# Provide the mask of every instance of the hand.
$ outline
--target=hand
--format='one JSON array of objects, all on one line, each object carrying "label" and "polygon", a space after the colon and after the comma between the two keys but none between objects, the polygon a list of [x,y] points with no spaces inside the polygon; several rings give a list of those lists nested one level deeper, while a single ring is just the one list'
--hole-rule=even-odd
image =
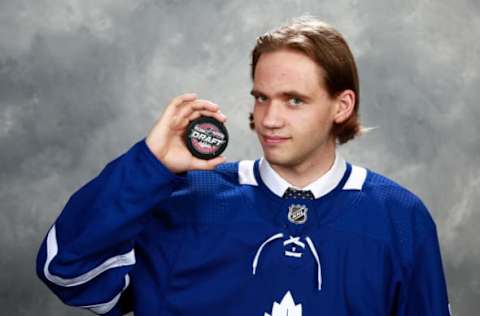
[{"label": "hand", "polygon": [[203,115],[213,117],[221,122],[225,122],[226,118],[220,111],[218,105],[209,101],[197,99],[195,94],[188,93],[175,97],[167,106],[162,114],[150,131],[146,139],[146,144],[155,156],[171,171],[175,173],[180,173],[185,171],[198,169],[203,170],[213,169],[219,164],[224,162],[225,158],[221,156],[208,160],[204,160],[194,157],[189,151],[184,142],[184,134],[189,122]]}]

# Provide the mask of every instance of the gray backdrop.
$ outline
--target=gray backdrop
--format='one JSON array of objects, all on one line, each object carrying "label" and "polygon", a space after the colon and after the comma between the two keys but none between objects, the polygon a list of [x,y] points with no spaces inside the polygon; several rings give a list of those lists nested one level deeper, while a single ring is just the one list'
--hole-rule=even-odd
[{"label": "gray backdrop", "polygon": [[348,39],[358,64],[361,81],[361,117],[364,125],[378,128],[340,149],[348,160],[385,174],[418,194],[428,206],[437,223],[451,300],[455,316],[475,315],[480,309],[479,233],[480,171],[479,106],[480,6],[477,0],[319,1],[141,1],[95,0],[35,1],[1,0],[0,5],[0,248],[0,303],[2,315],[81,315],[90,314],[66,307],[37,279],[34,270],[35,256],[41,240],[71,194],[100,171],[111,160],[124,152],[145,135],[169,100],[180,93],[190,91],[218,103],[229,118],[228,126],[234,145],[228,148],[226,154],[229,160],[258,157],[261,152],[254,135],[248,128],[247,114],[251,107],[249,72],[249,54],[257,36],[295,16],[308,13],[318,16],[337,27]]}]

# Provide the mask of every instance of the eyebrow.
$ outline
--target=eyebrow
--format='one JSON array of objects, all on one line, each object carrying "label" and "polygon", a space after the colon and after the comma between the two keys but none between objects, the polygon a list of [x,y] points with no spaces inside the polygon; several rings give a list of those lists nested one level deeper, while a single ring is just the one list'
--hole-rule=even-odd
[{"label": "eyebrow", "polygon": [[[287,90],[289,91],[284,91],[279,93],[282,97],[286,97],[290,98],[293,97],[297,97],[305,101],[309,101],[312,99],[307,95],[302,93],[295,90]],[[261,91],[256,89],[252,89],[250,93],[253,96],[266,96],[266,94]]]}]

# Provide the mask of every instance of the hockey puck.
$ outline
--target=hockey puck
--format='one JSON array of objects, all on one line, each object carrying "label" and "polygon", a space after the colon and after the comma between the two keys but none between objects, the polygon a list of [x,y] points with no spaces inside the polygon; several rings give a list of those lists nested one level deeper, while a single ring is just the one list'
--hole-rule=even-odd
[{"label": "hockey puck", "polygon": [[194,157],[207,160],[214,158],[220,155],[225,149],[228,143],[228,133],[223,123],[212,117],[203,116],[191,121],[187,127],[185,134],[185,140],[187,147]]}]

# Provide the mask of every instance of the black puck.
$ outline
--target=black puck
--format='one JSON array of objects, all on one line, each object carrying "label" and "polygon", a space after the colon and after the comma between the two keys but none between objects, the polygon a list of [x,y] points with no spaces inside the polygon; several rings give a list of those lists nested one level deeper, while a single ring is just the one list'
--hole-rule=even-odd
[{"label": "black puck", "polygon": [[185,134],[185,140],[187,147],[194,157],[207,160],[214,158],[220,155],[225,149],[228,143],[228,133],[223,123],[212,117],[203,116],[191,121],[187,127]]}]

